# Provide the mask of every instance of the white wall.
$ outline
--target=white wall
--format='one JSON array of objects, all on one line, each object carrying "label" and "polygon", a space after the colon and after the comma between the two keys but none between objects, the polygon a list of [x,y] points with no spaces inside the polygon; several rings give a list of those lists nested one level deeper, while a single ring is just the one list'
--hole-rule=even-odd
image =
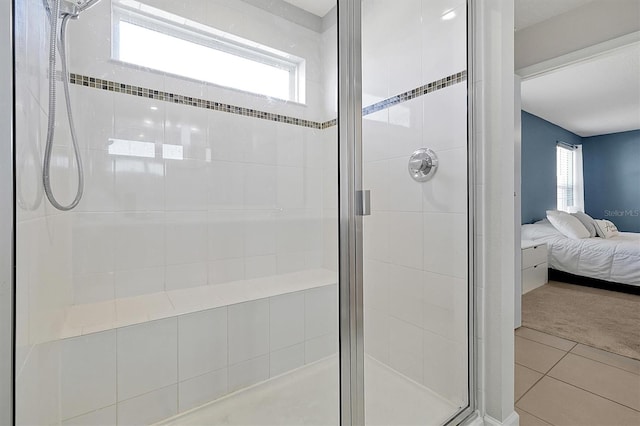
[{"label": "white wall", "polygon": [[[372,215],[364,218],[365,349],[367,353],[409,378],[424,385],[456,404],[466,404],[467,368],[467,99],[466,82],[462,82],[363,117],[364,188],[371,190]],[[368,1],[363,2],[363,101],[365,106],[459,72],[466,70],[466,10],[464,1],[428,1],[412,0],[390,7],[392,2]],[[421,184],[412,180],[407,169],[409,157],[417,148],[432,148],[439,158],[439,168],[432,180]],[[457,17],[442,21],[442,14],[453,9]]]},{"label": "white wall", "polygon": [[513,390],[514,386],[514,306],[515,260],[516,252],[514,232],[515,227],[514,152],[514,55],[513,41],[514,9],[513,1],[491,0],[479,0],[475,3],[473,51],[474,71],[472,86],[475,106],[473,119],[476,150],[476,216],[477,290],[478,328],[477,333],[478,357],[478,386],[479,410],[486,424],[517,425],[518,417],[514,410]]},{"label": "white wall", "polygon": [[515,32],[515,69],[517,70],[601,43],[636,32],[640,30],[640,3],[635,0],[596,0],[568,12]]}]

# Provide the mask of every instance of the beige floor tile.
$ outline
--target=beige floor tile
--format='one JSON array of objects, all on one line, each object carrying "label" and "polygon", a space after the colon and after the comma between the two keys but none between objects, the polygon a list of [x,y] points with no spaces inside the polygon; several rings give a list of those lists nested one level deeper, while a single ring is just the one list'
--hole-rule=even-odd
[{"label": "beige floor tile", "polygon": [[549,377],[544,377],[517,403],[517,407],[555,426],[638,426],[640,422],[640,412],[634,410],[570,385]]},{"label": "beige floor tile", "polygon": [[567,352],[517,336],[515,338],[515,362],[519,364],[544,374],[551,369]]},{"label": "beige floor tile", "polygon": [[581,344],[577,344],[571,351],[571,352],[584,357],[597,361],[640,375],[640,361],[638,360],[626,357],[599,349]]},{"label": "beige floor tile", "polygon": [[551,426],[550,424],[520,409],[516,408],[515,410],[518,414],[520,418],[519,425],[522,426]]},{"label": "beige floor tile", "polygon": [[640,411],[640,376],[617,368],[570,353],[565,357],[547,374],[552,377],[634,409]]},{"label": "beige floor tile", "polygon": [[516,335],[521,337],[541,343],[564,351],[568,351],[572,349],[576,344],[575,342],[545,333],[532,329],[524,327],[520,327],[520,328],[516,330]]},{"label": "beige floor tile", "polygon": [[519,399],[544,375],[533,370],[515,363],[515,401],[519,400]]}]

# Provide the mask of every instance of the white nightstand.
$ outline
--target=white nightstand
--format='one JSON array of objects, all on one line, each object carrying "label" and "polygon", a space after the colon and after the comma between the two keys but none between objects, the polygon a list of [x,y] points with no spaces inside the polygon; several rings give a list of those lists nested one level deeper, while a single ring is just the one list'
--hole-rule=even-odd
[{"label": "white nightstand", "polygon": [[522,255],[522,295],[547,283],[548,281],[548,251],[546,243],[536,243],[532,241],[523,240],[521,245]]}]

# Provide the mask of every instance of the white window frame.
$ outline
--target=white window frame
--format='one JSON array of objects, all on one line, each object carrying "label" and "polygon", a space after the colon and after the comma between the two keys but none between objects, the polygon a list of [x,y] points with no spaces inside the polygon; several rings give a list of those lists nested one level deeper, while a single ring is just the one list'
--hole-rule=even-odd
[{"label": "white window frame", "polygon": [[[556,145],[556,209],[572,213],[578,211],[584,211],[584,192],[582,158],[581,146],[568,144],[559,140]],[[568,160],[570,169],[564,177],[565,182],[560,182],[563,178],[560,173],[561,161],[561,154],[563,151],[571,157]],[[563,190],[565,196],[562,198]]]},{"label": "white window frame", "polygon": [[[112,29],[111,60],[140,68],[140,64],[133,64],[120,60],[119,24],[125,22],[193,43],[287,71],[289,75],[289,91],[288,98],[282,100],[305,104],[305,60],[295,56],[205,25],[141,3],[134,0],[114,0],[112,4]],[[203,82],[234,90],[265,96],[269,95],[220,84],[212,81]],[[164,70],[155,70],[165,74],[189,80],[197,80],[191,77],[168,72]]]}]

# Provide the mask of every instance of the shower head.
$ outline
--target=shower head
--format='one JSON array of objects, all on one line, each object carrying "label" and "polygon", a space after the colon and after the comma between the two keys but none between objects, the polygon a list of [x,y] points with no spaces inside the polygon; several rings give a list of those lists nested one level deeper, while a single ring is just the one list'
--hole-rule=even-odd
[{"label": "shower head", "polygon": [[100,0],[75,0],[74,3],[75,3],[78,10],[78,12],[82,12],[88,9],[96,4]]},{"label": "shower head", "polygon": [[77,18],[80,13],[88,9],[96,4],[100,0],[63,0],[60,5],[60,13],[61,17],[69,15],[73,18]]}]

